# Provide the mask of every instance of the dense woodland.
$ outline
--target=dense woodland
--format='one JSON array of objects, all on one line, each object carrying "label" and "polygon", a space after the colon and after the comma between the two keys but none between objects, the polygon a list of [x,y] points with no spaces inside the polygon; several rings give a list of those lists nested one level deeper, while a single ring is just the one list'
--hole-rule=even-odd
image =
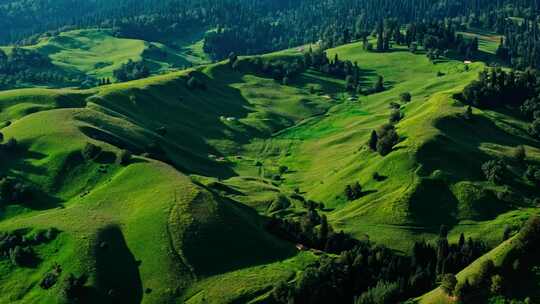
[{"label": "dense woodland", "polygon": [[14,87],[20,84],[34,84],[65,83],[71,80],[65,77],[65,75],[54,68],[48,57],[44,56],[37,52],[21,48],[16,47],[8,54],[0,49],[0,89]]},{"label": "dense woodland", "polygon": [[[328,47],[359,39],[372,32],[380,32],[382,20],[390,20],[386,24],[403,25],[434,20],[465,27],[484,28],[508,35],[500,50],[500,56],[517,67],[538,64],[531,55],[537,52],[538,34],[537,10],[539,6],[536,0],[506,1],[477,0],[473,1],[460,0],[442,1],[418,0],[352,0],[324,1],[258,0],[185,1],[175,0],[162,1],[150,0],[138,1],[128,0],[110,1],[100,0],[89,2],[65,0],[52,2],[44,0],[5,0],[0,3],[0,43],[32,43],[41,35],[51,35],[60,30],[70,28],[100,27],[115,28],[120,36],[141,38],[147,40],[164,40],[178,36],[184,36],[201,29],[216,29],[207,34],[204,49],[215,58],[225,58],[231,52],[242,54],[255,54],[281,49],[321,40]],[[397,43],[412,41],[400,41],[398,36]]]},{"label": "dense woodland", "polygon": [[[406,256],[379,245],[366,241],[346,241],[349,237],[342,232],[335,234],[324,217],[319,216],[315,210],[311,209],[299,221],[291,220],[270,220],[269,230],[287,239],[299,242],[307,250],[316,249],[339,254],[336,258],[324,256],[321,261],[306,268],[295,282],[281,282],[273,289],[273,299],[279,303],[349,303],[362,304],[403,302],[430,290],[438,285],[450,296],[454,296],[459,303],[483,303],[504,295],[504,291],[510,281],[518,276],[531,265],[531,261],[525,254],[522,258],[518,258],[510,265],[496,267],[490,259],[481,264],[477,275],[474,279],[458,283],[455,274],[486,252],[488,248],[483,243],[461,235],[457,244],[449,243],[447,238],[448,228],[442,225],[438,240],[433,243],[422,241],[415,243],[410,256]],[[516,237],[520,244],[519,251],[532,253],[539,251],[540,219],[533,216]],[[346,247],[334,247],[330,241],[337,236]],[[506,230],[500,241],[506,241],[510,236],[510,232]]]}]

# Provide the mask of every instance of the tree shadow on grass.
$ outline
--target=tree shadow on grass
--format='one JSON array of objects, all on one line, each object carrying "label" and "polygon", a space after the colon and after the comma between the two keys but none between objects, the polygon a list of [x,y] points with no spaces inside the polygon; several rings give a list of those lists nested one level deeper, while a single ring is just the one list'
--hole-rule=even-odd
[{"label": "tree shadow on grass", "polygon": [[118,303],[135,304],[141,302],[143,294],[143,288],[138,267],[139,263],[132,254],[127,245],[122,232],[118,226],[108,226],[98,232],[97,239],[94,249],[96,264],[96,294],[100,299],[100,303]]}]

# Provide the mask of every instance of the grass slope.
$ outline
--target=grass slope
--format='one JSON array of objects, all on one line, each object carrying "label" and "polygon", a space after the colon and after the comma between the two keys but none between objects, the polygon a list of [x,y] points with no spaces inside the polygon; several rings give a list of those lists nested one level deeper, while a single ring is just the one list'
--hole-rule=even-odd
[{"label": "grass slope", "polygon": [[[202,34],[197,32],[191,36],[178,39],[169,45],[156,42],[149,42],[141,40],[115,37],[111,29],[85,29],[62,32],[57,35],[43,38],[36,44],[25,48],[35,50],[50,58],[56,69],[68,75],[80,75],[94,79],[107,78],[114,80],[113,74],[114,70],[119,69],[121,65],[131,60],[136,62],[144,60],[153,74],[162,73],[188,66],[208,63],[209,59],[202,50]],[[4,51],[10,52],[11,47],[2,47]]]},{"label": "grass slope", "polygon": [[[500,189],[484,181],[480,171],[481,162],[497,155],[510,155],[513,147],[526,142],[529,159],[539,161],[539,145],[522,131],[524,124],[508,113],[475,110],[473,122],[462,120],[463,107],[451,98],[485,67],[480,63],[471,64],[468,71],[462,62],[445,59],[432,64],[421,54],[411,54],[402,47],[387,53],[367,53],[357,42],[330,50],[329,55],[358,62],[363,72],[362,86],[367,89],[378,75],[384,76],[387,90],[352,102],[343,91],[344,81],[309,70],[285,86],[263,75],[234,71],[224,62],[135,81],[81,91],[34,89],[0,92],[0,117],[5,137],[18,139],[21,148],[1,165],[2,171],[22,178],[35,186],[40,195],[26,207],[11,205],[4,209],[0,230],[55,227],[63,231],[57,240],[37,250],[43,261],[35,268],[13,268],[7,260],[0,261],[0,302],[31,303],[35,302],[54,303],[58,287],[45,291],[36,286],[55,261],[63,266],[63,277],[71,272],[89,274],[89,292],[92,301],[107,301],[111,289],[135,303],[163,303],[181,300],[188,303],[265,302],[273,285],[281,279],[294,280],[297,271],[318,258],[310,253],[297,253],[292,245],[278,240],[264,231],[261,214],[271,214],[277,205],[286,205],[288,213],[302,212],[301,203],[290,196],[297,187],[305,197],[324,202],[333,225],[363,239],[367,233],[372,240],[406,251],[415,239],[434,237],[441,223],[451,225],[451,239],[462,233],[495,243],[505,225],[518,225],[531,213],[538,211],[532,206],[506,203],[493,198]],[[371,130],[388,121],[389,103],[397,100],[400,93],[408,91],[414,96],[412,102],[403,106],[404,119],[396,126],[403,141],[385,158],[364,149]],[[367,194],[355,202],[346,202],[342,194],[345,184],[360,181]],[[80,152],[88,141],[104,149],[94,161],[83,161]],[[119,165],[115,160],[121,149],[129,149],[137,155],[129,166]],[[303,55],[296,49],[263,56],[267,59],[288,59]],[[187,89],[186,80],[193,76],[206,84],[207,89]],[[272,180],[282,164],[290,168],[281,181]],[[161,162],[143,154],[158,147]],[[90,69],[97,55],[84,63],[65,63]],[[78,50],[71,48],[54,53],[65,57]],[[388,178],[379,183],[372,179],[374,171]],[[114,45],[116,38],[97,37]],[[100,35],[104,33],[89,32],[84,35]]]}]

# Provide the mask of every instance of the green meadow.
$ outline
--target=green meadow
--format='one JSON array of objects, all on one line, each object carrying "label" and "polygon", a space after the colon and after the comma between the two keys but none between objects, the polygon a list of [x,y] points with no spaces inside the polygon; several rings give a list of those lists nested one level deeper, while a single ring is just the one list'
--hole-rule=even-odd
[{"label": "green meadow", "polygon": [[[328,56],[359,63],[362,87],[370,89],[379,75],[384,78],[385,92],[354,98],[344,91],[345,81],[309,69],[285,85],[266,76],[231,68],[227,62],[206,64],[199,36],[185,38],[190,44],[183,47],[119,38],[104,30],[67,31],[31,47],[50,57],[58,68],[98,78],[112,77],[112,71],[128,60],[148,60],[157,76],[135,81],[108,85],[86,90],[33,88],[0,92],[0,120],[5,139],[15,138],[19,144],[11,162],[1,162],[2,170],[36,186],[39,196],[30,206],[11,205],[1,211],[0,231],[57,228],[61,232],[55,240],[35,248],[41,261],[35,268],[16,268],[7,260],[0,260],[0,303],[56,303],[58,285],[47,291],[39,287],[40,279],[57,264],[62,265],[62,274],[87,274],[90,303],[106,303],[111,288],[134,303],[268,303],[273,285],[282,280],[293,282],[304,268],[320,259],[314,252],[298,251],[292,243],[284,241],[265,231],[265,217],[273,214],[280,200],[291,203],[282,212],[299,213],[305,210],[293,194],[298,190],[305,198],[323,203],[331,225],[360,239],[368,239],[402,252],[409,252],[415,240],[436,240],[441,222],[450,227],[450,241],[456,241],[461,233],[497,245],[507,224],[517,229],[529,215],[539,212],[532,204],[517,205],[496,198],[504,189],[488,182],[482,177],[481,163],[495,157],[510,157],[515,147],[525,142],[528,160],[540,162],[540,144],[526,135],[525,122],[508,113],[474,109],[472,122],[462,118],[465,106],[453,98],[485,68],[484,62],[468,63],[445,57],[432,62],[423,54],[413,54],[399,46],[386,53],[367,52],[356,42],[328,50]],[[399,95],[410,91],[413,100],[400,106],[404,117],[396,126],[401,141],[385,158],[365,147],[372,130],[388,122],[392,102],[400,103]],[[346,201],[344,186],[359,181],[366,192],[359,200]],[[304,54],[295,49],[264,55],[266,60],[295,58]],[[89,142],[101,148],[100,156],[88,161],[80,153]],[[481,39],[481,49],[491,54],[495,37],[473,33]],[[421,299],[420,303],[445,303],[437,289]],[[117,160],[122,150],[135,151],[130,164],[120,164]],[[186,80],[193,76],[205,83],[206,89],[187,87]],[[162,159],[143,153],[151,146],[159,146]],[[274,178],[281,165],[289,168],[278,181]],[[489,255],[503,253],[510,241],[494,249]],[[514,181],[526,190],[531,187],[519,176]],[[474,271],[475,263],[458,275],[460,279]],[[379,182],[373,178],[375,172],[385,178]],[[202,65],[187,69],[180,68],[193,63]]]}]

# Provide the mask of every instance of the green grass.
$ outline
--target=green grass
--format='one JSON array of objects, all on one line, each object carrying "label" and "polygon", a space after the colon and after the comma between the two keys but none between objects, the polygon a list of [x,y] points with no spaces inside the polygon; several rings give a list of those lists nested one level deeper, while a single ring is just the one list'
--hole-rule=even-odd
[{"label": "green grass", "polygon": [[[0,261],[1,302],[54,303],[57,290],[43,291],[36,285],[55,260],[69,273],[88,273],[93,301],[104,301],[111,287],[139,304],[184,301],[188,303],[265,303],[272,287],[280,280],[294,280],[296,273],[318,258],[310,253],[298,253],[291,243],[280,241],[265,231],[263,215],[273,214],[276,203],[289,203],[285,214],[295,214],[303,209],[300,202],[290,197],[297,187],[306,198],[323,202],[333,227],[407,252],[415,240],[435,238],[441,223],[451,226],[450,240],[456,240],[461,232],[494,244],[499,240],[505,225],[518,227],[528,215],[537,211],[533,206],[506,203],[495,199],[500,188],[485,182],[480,171],[481,162],[495,156],[510,156],[514,146],[526,142],[529,161],[539,161],[540,146],[523,131],[524,122],[507,113],[475,110],[472,123],[461,118],[464,107],[452,99],[452,94],[458,92],[484,68],[483,63],[473,63],[466,71],[464,63],[447,59],[432,63],[422,54],[412,54],[401,47],[389,53],[365,53],[358,42],[329,50],[327,55],[357,61],[362,70],[362,87],[369,88],[379,74],[385,77],[386,91],[351,102],[343,91],[344,81],[311,70],[284,86],[265,76],[233,71],[224,62],[84,91],[35,89],[0,92],[0,122],[12,122],[1,129],[6,138],[17,138],[22,148],[1,165],[2,172],[21,177],[36,186],[42,196],[26,207],[8,206],[0,224],[0,230],[55,227],[63,231],[58,240],[38,250],[44,261],[35,269],[14,269]],[[39,45],[66,68],[107,76],[112,67],[92,68],[102,58],[119,58],[114,64],[146,52],[148,43],[115,38],[102,31],[90,30],[59,35],[71,42],[48,40]],[[389,120],[389,102],[396,102],[402,92],[411,92],[413,101],[403,106],[404,119],[396,126],[402,140],[392,153],[384,158],[364,148],[371,131]],[[344,186],[359,180],[367,194],[357,201],[347,203],[343,195]],[[96,161],[83,161],[79,152],[88,141],[101,146],[104,152]],[[151,143],[159,143],[168,159],[159,162],[142,155]],[[118,165],[115,159],[122,148],[139,154],[129,166]],[[207,89],[188,89],[184,83],[191,72],[206,83]],[[297,48],[263,56],[268,59],[288,59],[301,55]],[[289,168],[281,181],[272,180],[282,164]],[[521,180],[515,179],[520,190],[533,191]],[[375,171],[388,178],[378,183],[372,177]],[[163,136],[155,131],[163,126],[168,131]],[[311,94],[311,87],[323,94]],[[104,241],[111,250],[103,249]]]},{"label": "green grass", "polygon": [[[208,63],[209,59],[203,51],[202,46],[204,32],[197,31],[191,36],[177,39],[169,45],[157,42],[151,42],[135,39],[119,38],[114,36],[112,31],[107,29],[87,29],[62,32],[55,36],[42,38],[37,44],[25,47],[36,51],[50,58],[56,69],[66,75],[77,76],[84,78],[88,77],[93,79],[108,78],[114,80],[113,72],[121,67],[121,65],[131,60],[136,62],[144,60],[153,74],[163,73],[193,65]],[[2,47],[4,51],[10,52],[11,47]]]}]

